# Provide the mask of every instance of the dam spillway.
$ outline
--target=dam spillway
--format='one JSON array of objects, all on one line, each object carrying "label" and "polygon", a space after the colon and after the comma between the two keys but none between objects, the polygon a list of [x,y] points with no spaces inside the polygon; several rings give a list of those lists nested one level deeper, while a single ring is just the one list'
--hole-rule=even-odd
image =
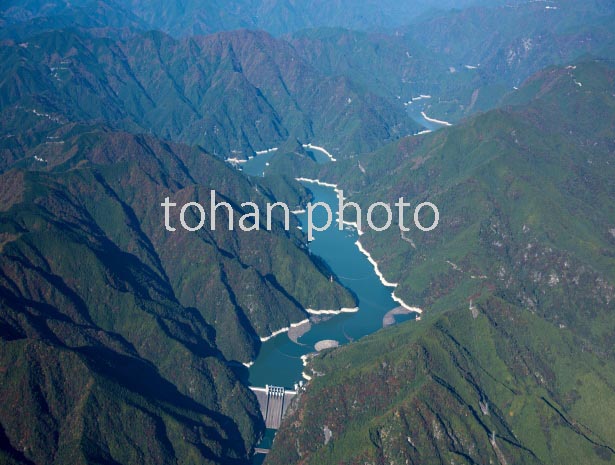
[{"label": "dam spillway", "polygon": [[255,394],[258,400],[262,416],[268,429],[279,429],[282,420],[292,399],[297,395],[296,391],[287,390],[282,387],[268,385],[264,388],[260,387],[252,387],[250,388]]}]

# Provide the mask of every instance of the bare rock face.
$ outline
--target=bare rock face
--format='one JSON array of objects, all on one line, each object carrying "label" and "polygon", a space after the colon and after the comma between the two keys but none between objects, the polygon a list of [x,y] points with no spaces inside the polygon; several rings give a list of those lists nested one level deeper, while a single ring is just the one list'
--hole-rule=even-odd
[{"label": "bare rock face", "polygon": [[315,349],[319,352],[328,349],[339,347],[339,342],[334,340],[324,340],[317,342],[315,345]]}]

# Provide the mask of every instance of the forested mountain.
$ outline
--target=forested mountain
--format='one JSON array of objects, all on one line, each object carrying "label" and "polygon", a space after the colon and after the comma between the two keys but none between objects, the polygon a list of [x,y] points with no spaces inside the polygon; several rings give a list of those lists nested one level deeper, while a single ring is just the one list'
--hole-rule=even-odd
[{"label": "forested mountain", "polygon": [[[95,462],[132,463],[244,463],[263,428],[255,400],[228,364],[229,360],[248,362],[256,355],[262,337],[307,317],[304,308],[338,308],[355,305],[353,299],[304,249],[302,236],[289,235],[277,224],[273,231],[238,232],[239,203],[250,200],[262,206],[272,199],[266,188],[254,184],[223,162],[196,149],[99,127],[57,123],[40,114],[24,113],[17,122],[31,130],[18,136],[6,134],[1,139],[3,158],[15,158],[1,173],[0,220],[1,385],[3,405],[0,415],[3,454],[15,463],[90,463]],[[222,227],[197,233],[182,231],[175,211],[176,233],[167,233],[160,203],[167,195],[180,205],[195,200],[207,205],[211,188],[236,207],[235,232]],[[298,188],[294,198],[299,204],[306,193]],[[222,225],[227,219],[222,211],[217,220]]]},{"label": "forested mountain", "polygon": [[[501,1],[497,0],[332,0],[150,0],[4,0],[0,6],[0,397],[0,464],[248,464],[265,426],[246,368],[269,348],[294,362],[311,379],[293,402],[266,462],[270,464],[595,464],[615,462],[615,222],[615,5],[612,0]],[[440,208],[440,224],[434,232],[365,231],[360,240],[400,299],[425,309],[420,318],[306,359],[262,343],[272,335],[310,317],[306,308],[328,310],[362,306],[322,259],[313,255],[296,219],[286,231],[279,210],[270,231],[240,231],[238,217],[252,210],[240,204],[283,201],[296,210],[314,198],[296,176],[336,183],[365,210],[372,202],[431,201]],[[232,206],[235,226],[187,232],[178,226],[180,206],[192,200],[208,206],[212,189]],[[235,168],[274,147],[265,157],[267,177],[252,177]],[[171,217],[177,231],[166,231],[162,203],[166,196],[178,204]],[[319,164],[309,143],[328,149],[338,162]],[[226,226],[228,218],[222,209],[215,221]],[[311,329],[331,315],[313,317]]]},{"label": "forested mountain", "polygon": [[[158,136],[202,146],[210,152],[243,158],[291,139],[324,144],[341,157],[372,150],[387,142],[417,131],[419,126],[403,113],[408,112],[416,119],[421,111],[451,122],[471,114],[496,107],[507,93],[535,72],[551,64],[564,64],[585,54],[608,57],[615,48],[615,8],[611,2],[565,0],[552,5],[541,2],[519,2],[507,5],[487,4],[461,10],[425,13],[393,31],[361,32],[336,27],[303,30],[277,40],[262,32],[241,31],[177,40],[156,32],[128,32],[149,27],[139,17],[102,2],[91,13],[87,6],[73,5],[54,9],[47,5],[44,13],[68,10],[88,11],[81,20],[42,15],[4,28],[5,44],[4,59],[11,72],[25,73],[24,66],[37,68],[29,71],[31,80],[39,81],[49,94],[78,90],[83,93],[76,105],[83,113],[79,117],[100,118],[129,130],[153,131]],[[72,23],[96,29],[61,31]],[[17,45],[32,42],[30,49],[20,50]],[[91,86],[88,90],[78,87],[83,80]],[[50,29],[45,35],[35,31]]]},{"label": "forested mountain", "polygon": [[[555,3],[523,2],[496,7],[477,7],[451,12],[442,12],[424,16],[390,34],[351,31],[338,28],[300,31],[292,35],[290,42],[309,63],[331,75],[344,75],[380,95],[403,102],[409,111],[418,116],[423,108],[429,114],[448,121],[455,121],[465,116],[499,106],[502,98],[534,73],[550,65],[567,63],[587,54],[612,58],[615,45],[615,7],[611,1],[580,2],[567,0]],[[417,100],[421,95],[431,97]]]},{"label": "forested mountain", "polygon": [[[400,283],[396,294],[429,310],[422,321],[371,336],[362,342],[317,358],[311,368],[316,378],[279,435],[268,463],[434,463],[607,463],[614,459],[615,439],[609,418],[613,418],[615,314],[615,186],[614,182],[615,74],[611,66],[595,61],[546,70],[532,77],[509,102],[512,106],[479,115],[455,127],[426,136],[408,138],[381,151],[338,167],[338,181],[364,205],[376,199],[396,200],[401,194],[414,205],[427,198],[438,205],[443,221],[436,234],[392,230],[377,234],[366,233],[362,238],[387,278]],[[331,439],[325,442],[324,428],[331,430]]]},{"label": "forested mountain", "polygon": [[324,75],[301,59],[289,44],[261,32],[239,31],[177,41],[159,32],[136,33],[124,40],[107,39],[72,30],[45,33],[20,43],[10,41],[1,47],[3,80],[0,84],[0,111],[36,110],[66,121],[101,121],[117,128],[137,132],[151,132],[159,137],[200,145],[211,153],[230,158],[246,158],[290,139],[327,145],[336,153],[350,154],[374,149],[386,142],[417,131],[419,127],[406,116],[401,105],[392,105],[384,99],[361,89],[346,77]]},{"label": "forested mountain", "polygon": [[[264,30],[276,35],[313,27],[336,26],[363,30],[389,28],[406,24],[425,11],[465,7],[475,4],[503,4],[501,0],[419,0],[411,2],[402,2],[391,0],[357,2],[349,0],[317,1],[301,0],[297,1],[279,0],[208,0],[204,1],[190,0],[186,1],[136,0],[121,3],[111,0],[80,0],[76,1],[56,0],[47,1],[37,0],[7,0],[0,8],[0,13],[7,23],[23,22],[35,18],[49,18],[50,22],[69,21],[85,26],[93,26],[103,12],[113,18],[115,27],[122,25],[122,17],[112,11],[125,13],[124,25],[139,22],[148,28],[162,30],[176,37],[190,36],[244,28]],[[92,18],[91,11],[96,13]]]}]

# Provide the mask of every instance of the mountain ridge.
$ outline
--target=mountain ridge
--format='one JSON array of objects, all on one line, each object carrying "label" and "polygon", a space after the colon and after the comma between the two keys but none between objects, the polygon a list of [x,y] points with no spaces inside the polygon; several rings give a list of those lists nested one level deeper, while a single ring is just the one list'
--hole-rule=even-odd
[{"label": "mountain ridge", "polygon": [[399,282],[396,295],[425,309],[420,321],[404,323],[316,357],[307,371],[314,378],[277,435],[268,463],[388,463],[396,461],[411,463],[523,463],[592,464],[613,461],[615,437],[607,419],[614,407],[613,353],[615,288],[612,161],[615,112],[614,69],[599,60],[543,70],[527,81],[514,105],[475,116],[454,127],[415,137],[321,173],[321,179],[334,180],[349,193],[349,200],[365,205],[375,198],[388,200],[404,194],[413,205],[427,199],[439,206],[442,223],[433,234],[366,233],[360,238],[387,279]]},{"label": "mountain ridge", "polygon": [[[1,449],[17,463],[50,463],[54,458],[72,463],[119,462],[246,463],[264,427],[255,397],[244,384],[245,368],[238,363],[253,360],[265,335],[306,317],[305,308],[324,306],[334,308],[352,305],[355,299],[337,283],[331,283],[321,263],[307,256],[300,233],[285,232],[277,215],[271,232],[238,233],[225,230],[166,233],[161,202],[168,194],[181,203],[200,199],[214,189],[237,208],[244,199],[262,204],[272,195],[220,160],[194,148],[157,140],[151,136],[120,133],[98,126],[63,124],[29,113],[32,128],[38,127],[38,141],[21,147],[26,152],[0,174],[0,299],[2,303],[0,362],[4,403],[0,415],[4,438]],[[297,188],[294,199],[300,203],[304,192]],[[217,220],[221,223],[227,219],[221,212]],[[12,137],[0,142],[11,144]]]},{"label": "mountain ridge", "polygon": [[44,104],[38,111],[44,113],[59,112],[65,120],[98,121],[131,132],[152,132],[159,137],[201,146],[211,153],[230,158],[245,158],[289,139],[317,140],[337,153],[350,154],[374,149],[386,141],[417,131],[419,127],[406,116],[401,108],[387,102],[382,98],[359,89],[345,77],[331,77],[323,75],[303,61],[290,45],[263,32],[237,31],[177,41],[159,32],[137,33],[123,40],[100,38],[72,29],[66,32],[50,32],[30,39],[27,46],[8,42],[2,48],[5,80],[2,89],[2,110],[23,106],[35,99]]}]

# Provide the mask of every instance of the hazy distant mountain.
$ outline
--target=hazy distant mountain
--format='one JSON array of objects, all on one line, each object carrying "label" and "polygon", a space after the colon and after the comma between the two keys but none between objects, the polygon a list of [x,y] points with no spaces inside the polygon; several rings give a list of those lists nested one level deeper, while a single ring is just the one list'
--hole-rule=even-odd
[{"label": "hazy distant mountain", "polygon": [[[425,15],[392,34],[370,33],[334,28],[299,31],[291,36],[290,42],[305,60],[328,74],[348,76],[371,91],[393,99],[398,98],[416,115],[424,108],[427,113],[445,120],[455,121],[464,116],[496,107],[502,98],[532,74],[552,64],[564,64],[586,54],[608,58],[615,55],[615,3],[602,1],[584,2],[564,0],[556,3],[524,2],[498,7],[475,7],[453,12],[441,12]],[[430,95],[430,99],[412,101],[421,95]]]},{"label": "hazy distant mountain", "polygon": [[220,157],[246,158],[256,151],[269,149],[289,139],[320,144],[343,156],[372,150],[387,142],[417,131],[420,127],[405,115],[402,105],[371,93],[344,76],[326,75],[302,59],[288,43],[261,32],[239,31],[177,41],[159,32],[131,34],[127,39],[111,40],[72,30],[48,32],[31,38],[25,43],[7,43],[0,48],[3,58],[0,71],[5,78],[0,84],[0,111],[36,102],[38,110],[62,116],[67,121],[99,121],[132,131],[150,131],[158,136],[201,146]]},{"label": "hazy distant mountain", "polygon": [[[96,63],[109,44],[101,39],[88,64],[100,68],[89,73],[110,80],[111,92],[128,96],[133,102],[110,102],[100,107],[113,109],[117,116],[138,124],[141,130],[151,130],[161,136],[198,144],[217,154],[236,153],[239,158],[289,139],[315,139],[337,151],[353,153],[375,149],[378,144],[418,130],[403,114],[404,108],[419,116],[421,108],[441,119],[455,121],[466,115],[495,107],[505,95],[535,71],[554,63],[565,63],[587,53],[608,57],[615,48],[615,6],[607,1],[579,2],[575,0],[562,0],[555,5],[542,2],[515,2],[500,7],[497,2],[456,11],[431,11],[388,33],[351,31],[340,27],[303,30],[281,40],[260,33],[236,32],[178,41],[159,34],[138,34],[103,27],[107,17],[109,26],[118,27],[123,21],[131,28],[149,27],[149,22],[106,2],[50,9],[51,2],[44,11],[64,11],[61,15],[40,17],[5,28],[2,35],[19,39],[55,43],[48,35],[34,40],[31,36],[38,30],[55,29],[77,24],[96,28],[78,34],[85,42],[93,42],[92,35],[113,37],[122,53],[111,53],[110,62]],[[140,83],[132,83],[133,76],[118,76],[119,82],[106,74],[120,72],[109,67],[127,69]],[[28,60],[53,67],[48,58],[35,53]],[[154,59],[149,63],[133,53],[142,46]],[[168,121],[161,117],[163,98],[170,102],[163,107],[176,114]],[[248,111],[240,113],[234,99],[248,102]],[[158,71],[164,80],[150,84],[148,76]],[[258,128],[242,114],[258,115]],[[418,95],[431,95],[428,101],[412,102]],[[297,9],[303,13],[312,7],[305,6]],[[330,25],[346,24],[332,19]],[[221,80],[232,81],[221,88]],[[47,55],[52,49],[43,43]],[[243,122],[230,124],[230,118]],[[327,101],[327,111],[320,105]]]},{"label": "hazy distant mountain", "polygon": [[[132,10],[139,16],[154,25],[175,35],[185,35],[207,33],[223,30],[241,28],[262,29],[275,34],[281,34],[308,28],[327,26],[335,26],[366,30],[389,28],[407,23],[413,18],[430,9],[441,9],[460,8],[480,2],[469,0],[448,0],[444,1],[422,0],[417,1],[375,0],[362,1],[342,0],[325,1],[321,0],[256,0],[223,2],[214,0],[206,2],[193,1],[183,2],[146,2],[139,0],[131,0]],[[491,0],[490,3],[502,3],[498,1]]]},{"label": "hazy distant mountain", "polygon": [[[332,1],[314,0],[291,1],[287,0],[206,0],[171,1],[153,0],[131,0],[125,3],[117,3],[111,0],[82,0],[70,2],[65,0],[31,0],[25,1],[9,0],[0,7],[0,15],[10,22],[26,21],[36,17],[70,17],[87,22],[92,21],[79,13],[88,10],[100,12],[103,8],[107,10],[110,19],[117,26],[112,10],[126,11],[133,17],[138,17],[147,27],[164,31],[176,37],[210,33],[244,28],[265,30],[276,35],[313,27],[334,26],[366,30],[389,28],[406,24],[421,13],[435,9],[463,8],[473,4],[503,4],[502,0],[432,0],[402,1],[392,0],[370,1],[336,0]],[[92,24],[78,23],[85,26]]]}]

